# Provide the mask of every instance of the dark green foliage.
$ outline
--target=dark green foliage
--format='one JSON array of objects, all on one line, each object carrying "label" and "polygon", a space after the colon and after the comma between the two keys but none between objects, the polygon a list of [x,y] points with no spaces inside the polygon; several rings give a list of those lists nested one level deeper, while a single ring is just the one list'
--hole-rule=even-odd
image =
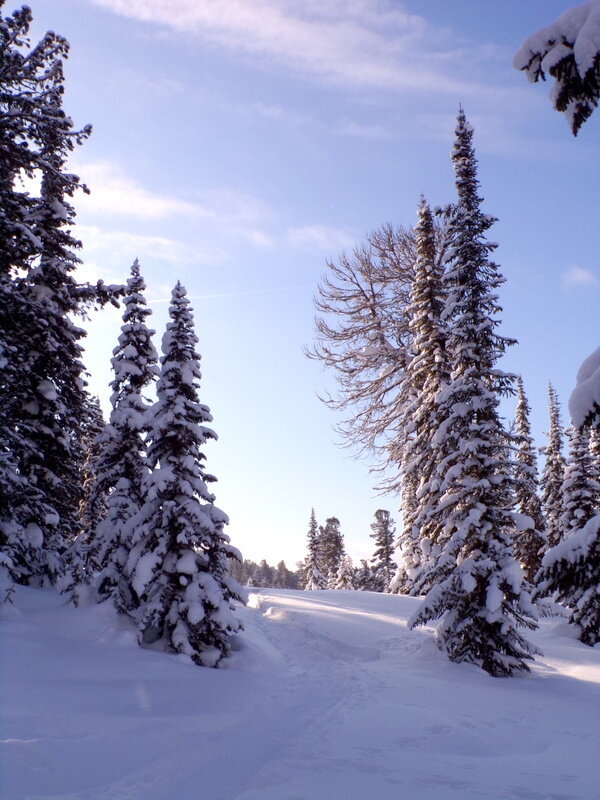
[{"label": "dark green foliage", "polygon": [[591,2],[565,11],[554,23],[528,37],[516,55],[513,63],[516,68],[524,71],[531,82],[546,79],[546,71],[555,82],[551,95],[554,108],[566,116],[572,132],[576,136],[584,122],[589,118],[597,106],[600,99],[600,54],[597,34],[598,12],[595,3]]},{"label": "dark green foliage", "polygon": [[259,563],[246,559],[242,562],[232,560],[229,564],[230,575],[243,586],[267,588],[276,588],[299,589],[300,585],[299,573],[288,569],[284,561],[280,561],[276,567],[271,566],[264,559]]},{"label": "dark green foliage", "polygon": [[562,486],[566,467],[566,463],[563,453],[563,431],[560,418],[560,409],[557,395],[553,387],[548,385],[548,404],[550,423],[548,434],[548,444],[544,449],[545,461],[541,477],[541,499],[545,520],[546,533],[549,547],[553,547],[562,539],[563,531],[560,520],[563,512]]},{"label": "dark green foliage", "polygon": [[136,602],[122,578],[130,547],[127,526],[130,520],[139,510],[145,499],[144,482],[148,475],[144,437],[149,428],[149,402],[145,394],[157,376],[157,354],[152,342],[153,330],[148,327],[147,321],[151,313],[147,306],[144,294],[146,287],[137,259],[131,267],[131,275],[127,282],[124,300],[123,325],[111,360],[114,376],[111,386],[111,411],[108,423],[100,433],[96,445],[99,450],[89,501],[90,510],[104,504],[106,511],[95,527],[87,531],[85,542],[88,553],[88,570],[94,577],[94,584],[101,599],[111,596],[114,604],[122,611],[130,611]]},{"label": "dark green foliage", "polygon": [[314,509],[311,509],[307,539],[307,556],[301,568],[301,577],[305,590],[318,590],[326,588],[326,579],[321,568],[321,561],[319,532],[315,515]]},{"label": "dark green foliage", "polygon": [[344,554],[344,545],[343,536],[340,529],[340,521],[335,517],[326,518],[325,526],[319,526],[318,548],[319,556],[319,564],[322,574],[331,578],[331,582],[335,583],[335,577],[339,568],[341,560]]},{"label": "dark green foliage", "polygon": [[[0,408],[0,485],[0,527],[5,555],[13,564],[13,578],[21,583],[57,582],[63,570],[63,556],[78,531],[78,507],[82,491],[84,421],[87,401],[80,341],[84,334],[72,320],[92,303],[114,299],[112,289],[77,284],[72,274],[79,261],[75,253],[80,244],[70,233],[75,214],[69,201],[80,185],[77,177],[66,171],[68,154],[89,135],[90,127],[77,131],[61,106],[64,89],[63,64],[70,48],[64,38],[49,32],[36,45],[30,46],[28,36],[32,13],[26,7],[4,18],[0,27],[0,266]],[[22,176],[39,182],[39,193],[23,191]]]},{"label": "dark green foliage", "polygon": [[439,513],[443,514],[443,536],[439,553],[431,570],[431,589],[410,622],[411,627],[441,618],[437,631],[438,644],[451,660],[476,664],[494,676],[510,675],[528,669],[526,662],[536,651],[519,632],[519,627],[535,628],[535,611],[529,599],[512,552],[514,485],[507,438],[498,413],[499,394],[511,393],[515,377],[498,370],[497,361],[512,341],[496,333],[500,309],[496,290],[504,280],[489,255],[496,246],[484,238],[494,219],[482,212],[472,129],[461,110],[458,117],[453,157],[458,199],[448,216],[449,247],[444,278],[447,295],[443,316],[447,325],[446,345],[451,366],[449,385],[437,394],[441,423],[435,434],[436,458],[435,478],[439,481]]},{"label": "dark green foliage", "polygon": [[395,525],[388,510],[378,509],[375,513],[375,519],[371,526],[373,533],[369,535],[375,541],[375,550],[371,562],[371,583],[373,590],[383,592],[389,591],[391,582],[397,566],[394,560],[395,538]]},{"label": "dark green foliage", "polygon": [[361,559],[360,566],[356,567],[354,571],[354,581],[353,581],[355,589],[362,591],[374,591],[375,589],[373,583],[373,575],[370,567],[368,563],[365,559]]},{"label": "dark green foliage", "polygon": [[214,503],[215,498],[207,486],[217,479],[205,470],[204,444],[218,437],[207,424],[213,420],[208,407],[199,401],[200,372],[192,312],[184,287],[178,282],[172,293],[169,324],[163,337],[160,375],[157,385],[157,400],[150,412],[147,457],[151,471],[144,483],[145,503],[124,529],[132,538],[127,560],[120,572],[120,580],[128,585],[138,625],[138,642],[143,645],[157,645],[168,651],[187,655],[198,665],[216,667],[230,652],[232,635],[242,628],[235,612],[235,601],[243,602],[246,594],[231,576],[228,566],[230,559],[241,559],[224,530],[229,518]]},{"label": "dark green foliage", "polygon": [[530,407],[524,391],[522,378],[519,376],[517,392],[518,399],[515,418],[515,432],[517,443],[517,451],[515,465],[515,493],[518,511],[522,516],[516,530],[514,544],[515,556],[523,568],[527,580],[532,584],[540,566],[543,553],[547,547],[547,540],[545,532],[545,525],[540,498],[538,494],[539,483],[538,479],[536,455],[529,420]]},{"label": "dark green foliage", "polygon": [[392,590],[414,594],[424,593],[431,587],[430,568],[439,544],[443,519],[439,512],[439,483],[434,476],[439,449],[434,444],[437,431],[443,421],[437,395],[449,382],[449,360],[446,345],[446,325],[442,318],[446,297],[446,291],[443,284],[443,267],[440,263],[433,218],[427,203],[422,198],[419,209],[419,221],[415,230],[416,250],[416,265],[406,312],[412,337],[410,353],[401,389],[404,406],[401,417],[403,434],[397,440],[399,450],[396,459],[401,465],[402,509],[402,528],[399,540],[401,566],[393,582]]}]

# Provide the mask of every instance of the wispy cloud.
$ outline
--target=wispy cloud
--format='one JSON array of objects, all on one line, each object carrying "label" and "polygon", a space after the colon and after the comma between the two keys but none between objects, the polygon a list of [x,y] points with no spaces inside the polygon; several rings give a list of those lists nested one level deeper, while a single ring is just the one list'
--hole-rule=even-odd
[{"label": "wispy cloud", "polygon": [[[233,298],[260,296],[280,293],[295,292],[301,289],[312,288],[312,285],[295,285],[291,286],[286,286],[278,287],[270,286],[267,288],[248,291],[215,293],[198,295],[188,295],[188,299],[192,301]],[[171,301],[171,296],[170,292],[164,292],[162,296],[156,296],[148,301],[151,304],[157,304],[166,303]]]},{"label": "wispy cloud", "polygon": [[286,239],[289,245],[296,248],[331,254],[352,248],[356,242],[356,237],[346,230],[324,225],[312,225],[292,228],[288,231]]},{"label": "wispy cloud", "polygon": [[123,269],[137,257],[141,260],[148,258],[167,264],[183,264],[187,263],[204,264],[217,264],[227,260],[228,256],[224,251],[216,247],[201,249],[189,246],[175,240],[165,237],[134,234],[121,231],[107,230],[91,225],[78,225],[77,234],[82,241],[85,254],[91,254],[97,259],[100,253],[103,262],[111,265],[120,264]]},{"label": "wispy cloud", "polygon": [[[227,189],[205,190],[192,199],[178,197],[167,193],[154,192],[123,172],[117,164],[110,162],[78,163],[78,170],[91,189],[90,195],[79,194],[76,201],[78,211],[84,220],[94,222],[100,217],[107,220],[125,218],[143,221],[154,221],[177,217],[190,220],[197,224],[244,239],[260,249],[272,247],[272,237],[263,227],[272,220],[274,214],[261,200],[245,193]],[[160,249],[160,238],[156,242]]]},{"label": "wispy cloud", "polygon": [[211,216],[211,212],[198,203],[192,203],[174,196],[164,195],[150,191],[122,172],[117,165],[109,162],[96,162],[83,165],[80,170],[86,182],[92,188],[90,195],[79,195],[77,203],[82,211],[105,216],[114,216],[153,220],[163,219],[175,215],[181,215],[205,218]]},{"label": "wispy cloud", "polygon": [[422,16],[410,13],[391,0],[252,0],[91,0],[96,4],[126,17],[167,27],[236,53],[249,56],[264,63],[329,82],[364,88],[403,89],[449,93],[463,97],[491,90],[470,79],[452,76],[452,64],[456,65],[460,55],[452,39],[444,40],[442,32],[433,30]]},{"label": "wispy cloud", "polygon": [[338,132],[342,135],[376,141],[380,141],[392,139],[394,135],[390,128],[382,124],[357,122],[349,119],[344,119],[339,123]]},{"label": "wispy cloud", "polygon": [[600,286],[600,278],[592,271],[572,264],[566,271],[563,276],[564,285],[578,287],[596,287]]}]

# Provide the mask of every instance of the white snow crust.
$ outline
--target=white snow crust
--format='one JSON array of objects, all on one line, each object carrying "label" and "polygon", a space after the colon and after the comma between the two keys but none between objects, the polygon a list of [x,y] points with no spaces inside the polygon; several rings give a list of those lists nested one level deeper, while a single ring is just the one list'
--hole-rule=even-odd
[{"label": "white snow crust", "polygon": [[[513,63],[516,69],[526,69],[532,55],[538,53],[542,55],[541,67],[546,72],[563,57],[573,51],[579,74],[584,77],[588,70],[593,69],[595,56],[600,50],[600,0],[591,0],[583,4],[568,9],[551,24],[528,37],[523,43],[514,57]],[[531,80],[535,80],[535,74],[529,71],[528,76]],[[572,46],[565,48],[563,40],[567,41]]]},{"label": "white snow crust", "polygon": [[569,399],[569,411],[572,423],[577,428],[581,427],[584,423],[596,411],[600,416],[600,346],[584,360],[578,371],[576,379],[576,385]]},{"label": "white snow crust", "polygon": [[[1,796],[7,800],[401,800],[591,800],[600,796],[597,755],[600,750],[600,647],[590,648],[577,641],[567,622],[544,619],[536,632],[526,634],[546,655],[537,658],[528,677],[494,679],[476,667],[451,663],[436,649],[431,628],[408,631],[406,621],[419,606],[419,598],[350,591],[259,590],[239,613],[245,627],[225,668],[214,670],[193,666],[185,655],[173,656],[137,647],[134,626],[124,617],[118,617],[108,604],[74,609],[51,590],[16,587],[13,602],[0,611],[0,752]],[[490,614],[499,601],[492,591],[487,598]]]}]

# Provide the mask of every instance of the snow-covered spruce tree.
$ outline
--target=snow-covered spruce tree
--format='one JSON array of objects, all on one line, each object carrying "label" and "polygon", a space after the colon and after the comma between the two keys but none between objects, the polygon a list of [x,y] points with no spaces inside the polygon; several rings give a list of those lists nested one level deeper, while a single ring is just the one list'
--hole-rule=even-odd
[{"label": "snow-covered spruce tree", "polygon": [[367,560],[361,559],[360,566],[354,568],[354,577],[353,581],[355,589],[362,591],[369,591],[373,590],[372,577],[372,572]]},{"label": "snow-covered spruce tree", "polygon": [[414,590],[414,578],[419,573],[422,562],[422,553],[419,532],[413,522],[418,510],[416,476],[406,470],[406,449],[400,461],[400,475],[402,475],[402,482],[400,486],[401,531],[394,546],[399,549],[399,564],[390,583],[390,592],[394,593],[409,594]]},{"label": "snow-covered spruce tree", "polygon": [[216,479],[205,472],[203,446],[217,435],[205,425],[213,420],[208,407],[199,402],[198,391],[201,377],[192,314],[185,288],[178,282],[172,293],[169,322],[163,338],[160,376],[157,386],[157,403],[151,408],[147,456],[152,471],[145,482],[145,502],[129,526],[134,541],[123,573],[129,581],[139,626],[138,641],[143,646],[159,646],[168,651],[187,655],[198,665],[216,667],[230,652],[230,636],[242,629],[235,612],[234,601],[244,602],[244,591],[229,574],[228,559],[241,559],[239,552],[231,546],[223,528],[229,519],[214,503],[215,498],[206,485]]},{"label": "snow-covered spruce tree", "polygon": [[341,560],[344,554],[344,544],[343,535],[340,529],[340,520],[334,516],[326,519],[325,525],[319,527],[319,545],[318,543],[320,569],[324,575],[328,576],[328,583],[333,584],[328,588],[333,588]]},{"label": "snow-covered spruce tree", "polygon": [[37,312],[16,289],[16,281],[24,277],[38,252],[32,221],[34,198],[21,188],[19,179],[23,174],[32,178],[37,164],[37,142],[33,139],[31,122],[39,99],[46,87],[46,76],[56,54],[55,46],[45,39],[31,51],[27,37],[32,19],[30,10],[25,7],[0,20],[0,147],[3,155],[0,161],[0,334],[0,405],[2,412],[0,419],[0,543],[4,568],[10,570],[10,578],[19,583],[40,582],[47,571],[44,556],[44,536],[58,523],[57,511],[23,469],[24,464],[34,456],[35,448],[29,437],[29,428],[22,424],[20,385],[26,376],[29,345],[28,330]]},{"label": "snow-covered spruce tree", "polygon": [[572,426],[567,429],[569,444],[569,456],[565,469],[563,482],[561,488],[562,510],[559,522],[562,532],[561,539],[567,538],[582,527],[599,509],[596,504],[599,487],[594,475],[592,458],[589,447],[589,429],[577,429]]},{"label": "snow-covered spruce tree", "polygon": [[548,443],[544,449],[545,461],[540,480],[542,509],[544,513],[546,533],[549,547],[553,547],[562,539],[563,531],[560,520],[563,512],[562,497],[562,486],[566,467],[566,463],[563,453],[563,430],[560,418],[560,408],[558,398],[553,386],[549,384],[548,391],[549,429],[547,435]]},{"label": "snow-covered spruce tree", "polygon": [[[86,401],[79,341],[84,333],[73,324],[72,317],[83,313],[92,301],[110,299],[110,293],[100,288],[76,284],[71,274],[79,260],[73,253],[80,245],[69,232],[75,217],[68,200],[79,186],[77,177],[65,172],[68,153],[89,134],[88,126],[78,133],[62,109],[64,83],[62,62],[68,56],[68,42],[54,33],[47,33],[38,44],[30,48],[28,36],[32,13],[25,8],[3,19],[0,28],[0,145],[3,155],[0,171],[0,369],[0,407],[4,410],[0,422],[0,485],[13,487],[0,500],[0,513],[3,547],[15,566],[14,578],[21,583],[56,582],[62,571],[64,552],[77,531],[77,509],[81,488],[81,425]],[[21,176],[41,180],[40,195],[19,191]]]},{"label": "snow-covered spruce tree", "polygon": [[350,556],[344,555],[341,560],[336,577],[336,582],[334,588],[340,590],[352,590],[355,588],[354,583],[354,570],[352,560]]},{"label": "snow-covered spruce tree", "polygon": [[298,589],[298,583],[297,574],[289,570],[282,559],[277,565],[275,569],[274,586],[280,588],[289,588]]},{"label": "snow-covered spruce tree", "polygon": [[[570,608],[570,622],[578,628],[580,641],[592,646],[600,642],[600,512],[598,480],[598,445],[600,430],[600,392],[600,348],[582,364],[577,377],[577,386],[570,398],[569,407],[573,424],[577,432],[572,434],[572,456],[566,470],[562,490],[564,506],[562,520],[567,529],[567,535],[545,554],[538,577],[540,595],[552,594]],[[588,451],[584,452],[586,438],[590,439]]]},{"label": "snow-covered spruce tree", "polygon": [[102,495],[95,495],[93,490],[97,483],[97,467],[101,452],[99,438],[104,429],[106,424],[98,396],[90,396],[88,404],[87,415],[83,425],[85,458],[83,472],[83,496],[79,508],[79,538],[83,541],[89,541],[91,534],[106,515],[106,497]]},{"label": "snow-covered spruce tree", "polygon": [[551,94],[551,100],[555,109],[565,114],[574,136],[597,107],[600,96],[600,38],[597,33],[600,28],[600,3],[596,0],[590,0],[565,11],[550,25],[536,32],[525,40],[516,54],[513,63],[516,68],[525,72],[530,82],[545,80],[546,71],[555,81]]},{"label": "snow-covered spruce tree", "polygon": [[569,411],[572,422],[576,427],[586,426],[596,431],[600,426],[600,346],[594,351],[580,365],[576,378],[576,385],[569,399]]},{"label": "snow-covered spruce tree", "polygon": [[[599,487],[600,487],[600,424],[590,430],[589,446],[592,464],[591,465],[592,475]],[[600,509],[600,488],[595,502],[595,506]]]},{"label": "snow-covered spruce tree", "polygon": [[562,487],[563,511],[560,520],[565,536],[545,554],[539,574],[537,594],[542,597],[552,595],[570,609],[570,623],[578,628],[580,641],[592,646],[600,641],[600,510],[597,505],[598,485],[593,475],[591,455],[589,449],[589,430],[570,427],[569,431],[570,455]]},{"label": "snow-covered spruce tree", "polygon": [[[401,448],[395,460],[401,464],[401,485],[411,488],[410,503],[402,506],[402,533],[398,542],[402,561],[400,571],[405,577],[403,591],[420,594],[430,589],[428,565],[435,552],[442,525],[437,509],[439,502],[439,483],[435,474],[437,453],[433,444],[434,436],[442,421],[437,396],[449,381],[449,368],[445,342],[446,332],[442,316],[446,292],[443,283],[443,268],[436,256],[436,237],[432,215],[428,205],[422,197],[418,213],[419,218],[415,233],[415,269],[406,313],[411,337],[410,353],[400,391],[404,406],[399,412],[402,434],[396,441],[395,446]],[[396,577],[394,589],[400,588]]]},{"label": "snow-covered spruce tree", "polygon": [[77,603],[81,600],[79,592],[89,581],[87,566],[87,545],[93,532],[106,514],[106,499],[103,495],[94,497],[93,489],[97,479],[97,464],[100,453],[98,438],[105,426],[105,422],[98,397],[89,396],[86,416],[82,425],[83,437],[82,446],[84,450],[82,498],[80,502],[78,519],[79,533],[76,539],[70,545],[65,554],[65,574],[61,583],[61,592],[68,595],[73,602]]},{"label": "snow-covered spruce tree", "polygon": [[258,565],[254,577],[254,585],[257,587],[272,588],[274,585],[274,575],[275,571],[274,568],[269,565],[266,559],[262,559]]},{"label": "snow-covered spruce tree", "polygon": [[517,403],[515,415],[515,432],[517,440],[517,451],[515,463],[515,493],[519,515],[517,521],[514,545],[515,556],[523,568],[527,580],[532,584],[541,564],[541,559],[547,545],[541,502],[538,492],[539,483],[536,454],[529,421],[530,407],[524,389],[522,377],[517,378]]},{"label": "snow-covered spruce tree", "polygon": [[58,539],[52,549],[63,552],[77,536],[79,503],[82,497],[85,422],[88,405],[80,341],[86,334],[70,317],[83,314],[82,297],[73,273],[80,262],[74,252],[82,245],[71,235],[70,228],[74,225],[75,213],[69,201],[79,187],[79,178],[66,172],[67,159],[76,144],[82,144],[92,130],[89,126],[81,131],[74,131],[72,122],[62,109],[63,77],[61,60],[53,62],[53,85],[41,100],[37,133],[40,143],[39,161],[41,176],[41,192],[32,213],[33,228],[39,244],[39,261],[33,264],[26,278],[16,284],[28,304],[36,309],[35,320],[29,330],[29,351],[27,355],[27,373],[20,385],[21,424],[28,427],[34,453],[23,466],[23,472],[52,502],[59,516]]},{"label": "snow-covered spruce tree", "polygon": [[106,512],[97,526],[84,534],[84,545],[88,552],[88,572],[95,576],[94,580],[99,600],[111,596],[114,604],[120,611],[129,611],[136,606],[123,573],[130,549],[129,534],[126,530],[129,520],[140,510],[145,498],[145,479],[148,473],[145,455],[144,437],[149,427],[148,411],[149,403],[145,393],[158,375],[156,350],[152,342],[153,330],[148,328],[147,319],[152,312],[148,309],[144,295],[146,287],[137,258],[131,268],[124,299],[123,325],[111,360],[114,376],[111,386],[111,410],[108,422],[96,440],[96,446],[99,451],[95,466],[95,479],[88,498],[88,513],[96,517],[98,507],[105,504]]},{"label": "snow-covered spruce tree", "polygon": [[375,550],[371,561],[372,583],[374,591],[385,592],[390,591],[390,585],[397,566],[394,560],[395,538],[395,527],[389,511],[379,508],[375,513],[375,518],[371,526],[373,533],[369,535],[375,541]]},{"label": "snow-covered spruce tree", "polygon": [[506,435],[498,414],[499,393],[511,391],[514,378],[499,370],[496,363],[511,341],[497,334],[499,305],[495,291],[503,280],[489,255],[495,246],[484,237],[494,220],[481,211],[478,193],[477,164],[472,143],[473,131],[461,109],[458,118],[453,155],[458,201],[448,216],[450,244],[444,280],[448,293],[445,315],[448,326],[446,343],[452,364],[449,386],[438,394],[443,421],[432,442],[441,456],[437,468],[441,495],[439,508],[445,520],[443,549],[433,569],[433,585],[409,623],[411,627],[442,618],[437,631],[437,643],[452,661],[476,664],[494,676],[504,676],[528,669],[527,662],[537,650],[520,634],[519,627],[535,628],[535,610],[522,581],[522,572],[512,553],[512,529],[513,483],[511,463],[506,459]]},{"label": "snow-covered spruce tree", "polygon": [[538,586],[537,593],[542,596],[551,594],[570,609],[569,622],[578,628],[578,639],[588,645],[593,646],[600,642],[600,513],[596,513],[585,525],[545,553],[538,577]]},{"label": "snow-covered spruce tree", "polygon": [[315,515],[314,509],[311,509],[307,539],[307,555],[302,569],[304,586],[304,590],[320,590],[325,588],[326,584],[326,579],[321,568],[319,531]]}]

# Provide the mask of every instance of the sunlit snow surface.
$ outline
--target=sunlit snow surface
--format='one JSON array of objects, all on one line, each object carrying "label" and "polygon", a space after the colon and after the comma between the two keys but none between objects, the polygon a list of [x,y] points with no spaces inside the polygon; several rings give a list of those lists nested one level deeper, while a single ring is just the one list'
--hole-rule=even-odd
[{"label": "sunlit snow surface", "polygon": [[184,659],[137,648],[131,628],[105,605],[78,609],[63,606],[54,592],[19,588],[13,607],[3,611],[0,621],[1,734],[0,796],[5,800],[343,800],[591,800],[600,797],[600,649],[580,645],[564,621],[545,621],[532,638],[544,652],[527,678],[493,679],[474,667],[449,663],[436,649],[430,628],[409,632],[404,621],[413,613],[418,599],[347,591],[301,592],[262,589],[241,612],[246,629],[227,668],[215,671],[188,664]]}]

